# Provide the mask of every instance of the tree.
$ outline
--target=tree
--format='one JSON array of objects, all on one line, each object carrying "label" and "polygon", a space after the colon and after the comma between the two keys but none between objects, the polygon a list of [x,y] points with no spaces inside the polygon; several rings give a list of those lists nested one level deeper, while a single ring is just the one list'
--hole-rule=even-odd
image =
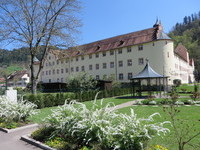
[{"label": "tree", "polygon": [[[30,59],[31,81],[32,93],[36,93],[36,88],[38,80],[39,75],[44,64],[45,57],[49,50],[49,46],[68,46],[74,43],[74,36],[80,26],[80,21],[77,19],[76,14],[80,9],[80,5],[78,0],[5,0],[0,0],[0,40],[9,43],[13,42],[16,44],[21,44],[27,46],[30,54]],[[40,51],[40,46],[43,46],[44,50],[42,54],[38,70],[34,66],[34,59]]]},{"label": "tree", "polygon": [[86,91],[96,89],[97,81],[92,76],[87,74],[88,73],[82,72],[79,73],[75,75],[72,75],[67,78],[67,82],[68,88],[72,90],[73,91]]}]

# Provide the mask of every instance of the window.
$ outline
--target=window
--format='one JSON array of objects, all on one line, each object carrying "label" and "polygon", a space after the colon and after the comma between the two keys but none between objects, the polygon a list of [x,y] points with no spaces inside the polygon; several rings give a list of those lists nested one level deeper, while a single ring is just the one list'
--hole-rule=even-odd
[{"label": "window", "polygon": [[49,62],[49,66],[51,66],[51,62]]},{"label": "window", "polygon": [[83,65],[81,68],[81,71],[85,71],[85,69]]},{"label": "window", "polygon": [[79,67],[76,67],[76,72],[79,72]]},{"label": "window", "polygon": [[119,67],[123,67],[123,61],[118,61],[118,65]]},{"label": "window", "polygon": [[131,47],[127,47],[127,53],[131,52],[132,51]]},{"label": "window", "polygon": [[75,71],[74,70],[73,66],[72,68],[71,66],[71,72]]},{"label": "window", "polygon": [[114,68],[114,62],[110,62],[110,68]]},{"label": "window", "polygon": [[61,82],[63,83],[63,78],[61,78]]},{"label": "window", "polygon": [[68,59],[64,62],[68,63],[69,60]]},{"label": "window", "polygon": [[48,63],[46,63],[46,66],[48,66]]},{"label": "window", "polygon": [[139,45],[138,48],[138,50],[143,50],[143,45]]},{"label": "window", "polygon": [[89,70],[92,70],[92,65],[89,65]]},{"label": "window", "polygon": [[49,79],[49,83],[51,83],[51,79]]},{"label": "window", "polygon": [[65,72],[68,73],[68,68],[65,68]]},{"label": "window", "polygon": [[122,48],[118,49],[118,54],[122,54],[122,49],[120,49]]},{"label": "window", "polygon": [[138,62],[139,65],[143,65],[144,63],[144,59],[143,58],[139,58],[138,61]]},{"label": "window", "polygon": [[77,56],[76,59],[77,62],[79,60]]},{"label": "window", "polygon": [[49,70],[49,75],[51,75],[51,70]]},{"label": "window", "polygon": [[61,64],[63,64],[63,60],[61,60]]},{"label": "window", "polygon": [[51,60],[51,56],[49,56],[49,60]]},{"label": "window", "polygon": [[114,55],[114,51],[112,49],[110,52],[110,55]]},{"label": "window", "polygon": [[53,67],[55,64],[54,60],[52,63]]},{"label": "window", "polygon": [[99,53],[97,53],[95,54],[96,58],[99,58]]},{"label": "window", "polygon": [[96,80],[99,80],[100,79],[99,75],[96,75]]},{"label": "window", "polygon": [[46,75],[48,75],[48,71],[46,71]]},{"label": "window", "polygon": [[107,68],[107,64],[105,63],[103,63],[103,69],[106,69]]},{"label": "window", "polygon": [[123,80],[123,74],[121,72],[119,75],[119,80]]},{"label": "window", "polygon": [[59,74],[59,69],[57,69],[57,74]]},{"label": "window", "polygon": [[103,52],[102,55],[104,58],[106,56],[106,52]]},{"label": "window", "polygon": [[128,59],[130,60],[127,60],[127,66],[132,66],[132,59]]},{"label": "window", "polygon": [[57,66],[59,64],[59,60],[57,60]]},{"label": "window", "polygon": [[165,43],[167,46],[168,42],[168,41],[166,41]]},{"label": "window", "polygon": [[81,60],[84,60],[84,56],[81,56]]},{"label": "window", "polygon": [[99,64],[96,64],[96,70],[99,70]]},{"label": "window", "polygon": [[63,74],[64,73],[64,69],[61,69],[61,74]]},{"label": "window", "polygon": [[57,78],[57,82],[59,82],[59,78]]},{"label": "window", "polygon": [[155,46],[155,43],[153,43],[152,46]]},{"label": "window", "polygon": [[89,59],[92,59],[92,55],[89,55]]},{"label": "window", "polygon": [[55,69],[53,69],[53,76],[55,73]]},{"label": "window", "polygon": [[128,79],[130,80],[132,77],[132,73],[128,73]]},{"label": "window", "polygon": [[44,71],[42,71],[42,77],[44,75]]},{"label": "window", "polygon": [[72,57],[71,62],[73,62],[73,58]]}]

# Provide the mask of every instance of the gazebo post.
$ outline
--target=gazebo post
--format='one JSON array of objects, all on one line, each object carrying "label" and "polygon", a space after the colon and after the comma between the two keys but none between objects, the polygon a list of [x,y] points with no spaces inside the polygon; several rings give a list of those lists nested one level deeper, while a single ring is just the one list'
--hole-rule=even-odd
[{"label": "gazebo post", "polygon": [[142,94],[141,81],[141,79],[139,79],[139,95],[141,98]]},{"label": "gazebo post", "polygon": [[159,94],[160,96],[159,97],[161,98],[161,80],[160,79],[162,78],[159,78],[159,89],[160,87]]}]

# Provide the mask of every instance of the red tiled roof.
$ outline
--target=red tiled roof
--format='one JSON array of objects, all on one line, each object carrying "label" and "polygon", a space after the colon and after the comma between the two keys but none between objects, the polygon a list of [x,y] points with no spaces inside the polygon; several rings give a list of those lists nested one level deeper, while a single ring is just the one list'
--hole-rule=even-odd
[{"label": "red tiled roof", "polygon": [[0,82],[5,82],[5,78],[0,78]]},{"label": "red tiled roof", "polygon": [[188,62],[188,57],[187,59],[188,52],[186,48],[181,44],[179,44],[174,51],[174,52],[184,60],[187,62]]},{"label": "red tiled roof", "polygon": [[[153,41],[157,39],[158,27],[155,27],[151,28],[139,31],[126,34],[113,37],[98,41],[82,45],[70,48],[66,50],[62,51],[61,50],[59,55],[58,52],[59,51],[54,52],[60,57],[58,58],[73,57],[80,55],[90,54],[100,52],[114,49],[119,48],[126,47],[128,46],[141,44]],[[54,49],[53,51],[55,51]]]},{"label": "red tiled roof", "polygon": [[162,31],[162,30],[159,25],[158,25],[151,28],[139,31],[121,35],[94,42],[78,46],[70,48],[66,50],[52,50],[53,54],[59,57],[60,58],[73,57],[81,55],[91,54],[94,53],[101,52],[118,48],[120,48],[135,45],[137,45],[153,41],[160,39],[159,36]]}]

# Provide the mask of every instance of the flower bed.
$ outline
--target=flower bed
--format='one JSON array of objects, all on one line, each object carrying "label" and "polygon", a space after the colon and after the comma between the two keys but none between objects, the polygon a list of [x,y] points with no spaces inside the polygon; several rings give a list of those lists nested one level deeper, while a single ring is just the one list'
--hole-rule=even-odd
[{"label": "flower bed", "polygon": [[138,105],[172,105],[170,104],[179,105],[193,105],[198,104],[196,105],[200,104],[200,101],[196,101],[189,99],[179,99],[175,101],[174,101],[170,99],[152,99],[154,100],[150,99],[146,99],[142,101],[139,101],[135,104]]},{"label": "flower bed", "polygon": [[101,150],[106,149],[129,149],[140,150],[146,147],[149,141],[156,135],[164,134],[170,131],[162,126],[168,122],[157,123],[153,123],[153,116],[158,114],[154,114],[145,119],[141,118],[143,119],[137,118],[137,116],[132,109],[131,111],[131,115],[121,114],[115,112],[114,110],[108,109],[110,105],[108,105],[104,108],[96,109],[95,102],[91,110],[87,109],[84,104],[73,101],[68,104],[58,107],[58,109],[54,110],[51,116],[46,119],[46,123],[43,127],[36,131],[31,135],[33,139],[37,140],[57,149],[65,149],[69,150],[76,149],[80,149],[84,150],[95,149]]}]

